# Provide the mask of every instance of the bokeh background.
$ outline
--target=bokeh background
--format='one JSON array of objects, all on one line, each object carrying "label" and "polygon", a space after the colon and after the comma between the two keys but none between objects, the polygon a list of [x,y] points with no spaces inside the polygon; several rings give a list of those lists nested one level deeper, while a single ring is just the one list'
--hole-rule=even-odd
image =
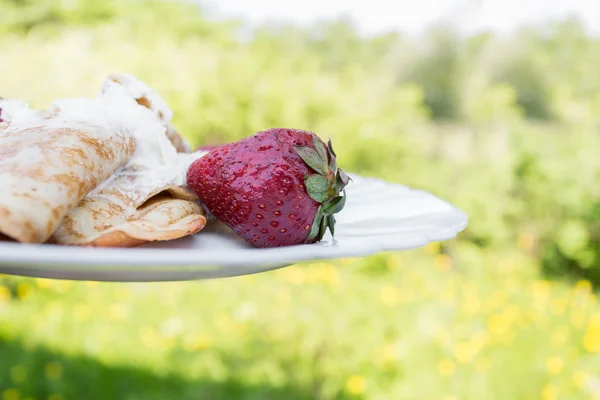
[{"label": "bokeh background", "polygon": [[[258,275],[214,281],[150,284],[125,284],[0,277],[0,400],[141,399],[261,399],[509,400],[600,399],[600,307],[594,287],[600,282],[600,39],[581,22],[565,15],[519,25],[510,31],[484,28],[465,32],[464,26],[441,19],[415,31],[363,32],[353,19],[339,18],[299,23],[223,18],[195,2],[91,0],[0,0],[0,96],[23,98],[36,107],[46,107],[54,98],[95,95],[108,72],[129,72],[144,80],[164,97],[175,112],[174,124],[194,145],[227,142],[275,126],[309,129],[333,140],[344,170],[425,189],[459,206],[469,214],[471,224],[456,240],[431,244],[422,249],[363,258],[309,263]],[[415,5],[404,3],[384,15],[417,22],[425,12],[406,19]],[[487,2],[466,4],[475,20]],[[531,11],[532,2],[523,0],[509,7]],[[590,0],[587,17],[600,7]],[[536,2],[541,14],[549,9],[545,2]],[[291,5],[290,15],[306,9]],[[485,14],[492,23],[501,13]]]}]

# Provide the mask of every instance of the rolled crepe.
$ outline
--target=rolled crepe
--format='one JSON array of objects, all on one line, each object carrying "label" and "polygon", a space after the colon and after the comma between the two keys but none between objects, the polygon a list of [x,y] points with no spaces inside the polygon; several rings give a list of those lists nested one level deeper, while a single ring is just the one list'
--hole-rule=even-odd
[{"label": "rolled crepe", "polygon": [[[135,139],[124,130],[107,123],[97,123],[84,117],[73,120],[68,117],[72,104],[65,103],[66,110],[58,107],[47,113],[39,113],[31,110],[21,102],[13,100],[0,100],[2,111],[3,125],[0,131],[0,233],[20,242],[33,243],[44,243],[58,227],[65,216],[75,206],[93,189],[108,178],[134,154],[136,147]],[[108,105],[102,102],[90,103],[90,107],[101,111]]]},{"label": "rolled crepe", "polygon": [[133,106],[146,110],[146,123],[137,140],[138,146],[136,153],[127,163],[114,172],[110,178],[86,196],[64,219],[60,227],[51,238],[52,243],[75,245],[118,247],[136,246],[149,241],[170,240],[196,233],[206,225],[205,211],[194,194],[185,185],[186,171],[193,161],[204,154],[200,153],[188,153],[188,144],[170,124],[172,112],[158,95],[130,75],[110,75],[102,88],[102,95],[127,96]]},{"label": "rolled crepe", "polygon": [[206,226],[206,220],[203,209],[197,202],[174,197],[177,192],[168,190],[151,196],[138,207],[127,198],[117,194],[110,194],[86,197],[73,212],[68,215],[52,238],[51,243],[106,247],[130,247],[139,245],[146,242],[172,240],[196,233]]},{"label": "rolled crepe", "polygon": [[166,104],[153,90],[131,75],[109,75],[97,98],[57,100],[48,110],[40,112],[30,110],[26,104],[17,100],[1,100],[2,118],[0,127],[0,234],[21,242],[39,243],[48,241],[61,244],[107,246],[131,246],[153,240],[170,240],[197,232],[206,224],[205,212],[193,194],[185,188],[185,172],[193,160],[202,154],[189,153],[189,145],[170,124],[172,113]]}]

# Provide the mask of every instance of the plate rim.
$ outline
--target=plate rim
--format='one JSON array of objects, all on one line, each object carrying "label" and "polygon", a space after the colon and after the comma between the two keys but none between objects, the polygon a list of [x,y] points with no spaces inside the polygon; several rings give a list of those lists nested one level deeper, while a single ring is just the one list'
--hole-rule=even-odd
[{"label": "plate rim", "polygon": [[[310,261],[343,258],[362,257],[382,252],[401,251],[422,247],[429,243],[449,240],[455,237],[468,226],[468,217],[466,213],[454,205],[424,190],[377,178],[351,174],[362,181],[395,186],[413,192],[427,193],[448,206],[444,211],[437,212],[452,221],[446,228],[431,234],[418,234],[407,237],[406,233],[397,233],[383,236],[364,246],[358,246],[353,249],[336,247],[329,235],[324,241],[313,244],[290,246],[280,248],[258,249],[250,247],[236,249],[235,257],[225,258],[222,249],[216,250],[160,247],[154,248],[100,248],[69,246],[46,244],[27,244],[11,242],[0,242],[0,273],[8,269],[29,268],[44,265],[38,269],[47,269],[47,265],[59,263],[62,270],[76,272],[109,272],[119,266],[135,267],[138,272],[159,273],[169,273],[168,268],[179,267],[201,270],[207,266],[237,268],[249,267],[269,269]],[[311,250],[305,254],[288,251],[292,247],[299,248],[308,246]]]}]

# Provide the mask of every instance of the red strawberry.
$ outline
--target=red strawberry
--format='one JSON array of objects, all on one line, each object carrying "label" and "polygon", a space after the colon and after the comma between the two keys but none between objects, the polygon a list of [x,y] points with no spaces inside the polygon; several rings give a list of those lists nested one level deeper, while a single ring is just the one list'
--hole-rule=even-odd
[{"label": "red strawberry", "polygon": [[[328,228],[334,234],[335,214],[343,208],[346,199],[344,189],[350,179],[336,164],[336,156],[329,141],[327,146],[312,132],[289,129],[269,129],[239,141],[218,147],[192,164],[187,174],[187,183],[215,216],[240,236],[255,247],[273,247],[320,241]],[[338,195],[344,190],[344,196]]]}]

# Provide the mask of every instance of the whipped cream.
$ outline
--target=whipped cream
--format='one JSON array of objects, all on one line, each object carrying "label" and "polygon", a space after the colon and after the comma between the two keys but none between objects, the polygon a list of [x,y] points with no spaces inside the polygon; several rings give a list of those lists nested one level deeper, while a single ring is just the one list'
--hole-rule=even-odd
[{"label": "whipped cream", "polygon": [[4,99],[0,99],[0,106],[1,112],[0,117],[4,123],[12,123],[13,120],[20,121],[28,121],[29,123],[40,124],[43,120],[43,113],[30,109],[29,104],[23,100],[10,98]]}]

